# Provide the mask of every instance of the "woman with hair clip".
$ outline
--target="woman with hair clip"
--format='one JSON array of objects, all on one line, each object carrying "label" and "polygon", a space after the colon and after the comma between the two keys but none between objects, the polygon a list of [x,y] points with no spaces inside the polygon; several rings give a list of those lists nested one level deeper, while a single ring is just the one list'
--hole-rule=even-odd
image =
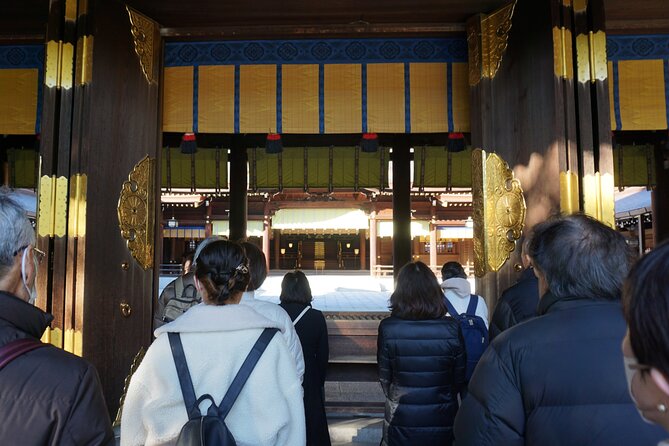
[{"label": "woman with hair clip", "polygon": [[458,394],[465,384],[465,350],[459,331],[459,324],[454,318],[446,317],[442,291],[435,275],[424,263],[417,261],[406,265],[400,270],[395,290],[390,299],[391,316],[383,320],[379,326],[377,353],[380,380],[386,399],[382,445],[450,445],[453,441],[452,427],[458,408]]},{"label": "woman with hair clip", "polygon": [[[669,432],[669,242],[665,242],[638,261],[631,271],[625,283],[623,294],[624,313],[629,328],[623,342],[622,347],[629,392],[642,418],[647,421],[661,426]],[[659,444],[669,446],[669,439]]]},{"label": "woman with hair clip", "polygon": [[[238,305],[250,279],[248,260],[240,244],[218,239],[206,245],[196,258],[195,277],[196,286],[203,297],[203,303],[193,307],[176,320],[155,330],[156,338],[131,380],[123,407],[121,431],[121,445],[136,445],[173,444],[189,419],[172,352],[170,333],[178,333],[180,338],[196,398],[208,394],[215,404],[219,405],[250,351],[266,328],[279,328],[277,324],[263,317],[248,306]],[[302,390],[293,359],[281,336],[273,336],[269,342],[225,419],[225,424],[239,445],[305,445],[304,412],[302,402]],[[204,400],[199,406],[202,416],[206,415],[210,403]]]},{"label": "woman with hair clip", "polygon": [[328,335],[326,322],[322,312],[312,308],[311,303],[313,299],[310,286],[307,277],[302,271],[297,270],[284,275],[281,285],[280,305],[290,317],[300,340],[305,364],[305,371],[303,384],[304,390],[304,399],[307,439],[307,445],[320,446],[327,446],[331,445],[324,405],[324,385],[329,355]]}]

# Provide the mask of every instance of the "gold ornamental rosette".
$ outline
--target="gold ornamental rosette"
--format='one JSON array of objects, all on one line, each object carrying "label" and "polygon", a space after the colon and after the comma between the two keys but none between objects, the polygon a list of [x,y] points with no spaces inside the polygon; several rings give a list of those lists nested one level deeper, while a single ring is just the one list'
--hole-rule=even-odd
[{"label": "gold ornamental rosette", "polygon": [[515,241],[520,238],[524,226],[526,211],[526,206],[520,182],[514,175],[506,162],[495,153],[489,154],[480,149],[475,149],[472,154],[472,181],[474,236],[474,257],[475,275],[480,278],[490,271],[498,271],[509,258],[515,247]]},{"label": "gold ornamental rosette", "polygon": [[153,267],[153,260],[154,214],[155,206],[154,185],[155,160],[146,156],[133,169],[129,175],[129,179],[123,183],[117,210],[121,236],[127,241],[127,245],[132,255],[139,264],[146,270]]}]

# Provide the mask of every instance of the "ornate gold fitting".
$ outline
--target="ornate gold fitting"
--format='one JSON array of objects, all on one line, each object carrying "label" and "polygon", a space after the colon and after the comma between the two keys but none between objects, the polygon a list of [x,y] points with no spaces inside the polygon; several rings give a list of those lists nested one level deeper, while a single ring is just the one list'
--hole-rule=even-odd
[{"label": "ornate gold fitting", "polygon": [[129,180],[124,182],[122,188],[117,209],[121,236],[127,241],[127,245],[132,255],[139,264],[146,270],[153,267],[153,250],[155,196],[154,192],[155,186],[154,174],[155,170],[155,160],[147,156],[133,168],[129,176]]},{"label": "ornate gold fitting", "polygon": [[515,241],[520,238],[524,226],[526,211],[526,206],[520,182],[504,160],[494,153],[488,155],[482,149],[475,149],[472,154],[472,185],[473,203],[475,275],[482,278],[488,271],[498,271],[509,258],[515,247]]}]

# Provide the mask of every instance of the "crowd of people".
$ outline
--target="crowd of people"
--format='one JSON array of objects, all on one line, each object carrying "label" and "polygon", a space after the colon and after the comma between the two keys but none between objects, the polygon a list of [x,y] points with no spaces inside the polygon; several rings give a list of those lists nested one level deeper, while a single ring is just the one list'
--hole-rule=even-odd
[{"label": "crowd of people", "polygon": [[[669,242],[660,245],[636,262],[623,235],[585,215],[558,216],[536,225],[520,244],[523,269],[517,284],[502,293],[489,321],[486,298],[473,294],[463,266],[453,261],[443,265],[441,283],[427,265],[415,260],[400,270],[390,301],[390,315],[379,324],[377,351],[379,378],[386,400],[381,445],[501,445],[524,444],[561,445],[656,445],[669,435]],[[313,298],[307,277],[302,271],[287,272],[281,284],[280,306],[254,298],[267,276],[266,258],[253,243],[238,243],[212,236],[199,245],[185,278],[167,288],[156,305],[154,340],[131,379],[122,411],[121,445],[172,444],[184,440],[231,437],[240,445],[330,445],[324,394],[329,352],[327,326],[323,314],[311,306]],[[99,445],[115,443],[96,369],[86,360],[38,341],[53,318],[35,306],[35,280],[42,253],[36,248],[34,228],[8,190],[0,191],[0,415],[0,444]]]}]

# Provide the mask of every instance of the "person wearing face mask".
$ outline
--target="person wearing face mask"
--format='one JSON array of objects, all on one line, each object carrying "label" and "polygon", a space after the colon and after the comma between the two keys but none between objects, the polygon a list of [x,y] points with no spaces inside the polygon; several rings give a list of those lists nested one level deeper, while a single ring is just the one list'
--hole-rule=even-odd
[{"label": "person wearing face mask", "polygon": [[[643,257],[632,269],[625,283],[623,294],[624,313],[628,324],[628,331],[623,341],[622,348],[629,392],[637,407],[642,418],[648,422],[658,424],[669,432],[669,244],[668,240]],[[669,439],[659,444],[669,445]]]},{"label": "person wearing face mask", "polygon": [[54,317],[34,306],[37,294],[35,284],[38,265],[43,255],[35,246],[35,233],[25,211],[12,199],[10,190],[2,189],[0,193],[0,421],[0,444],[51,445],[75,444],[98,445],[115,444],[107,409],[96,370],[84,359],[39,341]]},{"label": "person wearing face mask", "polygon": [[455,423],[455,445],[594,445],[647,446],[656,445],[665,435],[661,429],[644,423],[637,415],[634,405],[627,392],[620,345],[625,334],[625,326],[620,299],[622,285],[631,265],[631,251],[621,234],[590,217],[583,215],[570,215],[554,218],[535,226],[528,253],[538,279],[540,299],[537,316],[512,327],[495,338],[480,360],[469,384],[469,391],[458,412]]}]

